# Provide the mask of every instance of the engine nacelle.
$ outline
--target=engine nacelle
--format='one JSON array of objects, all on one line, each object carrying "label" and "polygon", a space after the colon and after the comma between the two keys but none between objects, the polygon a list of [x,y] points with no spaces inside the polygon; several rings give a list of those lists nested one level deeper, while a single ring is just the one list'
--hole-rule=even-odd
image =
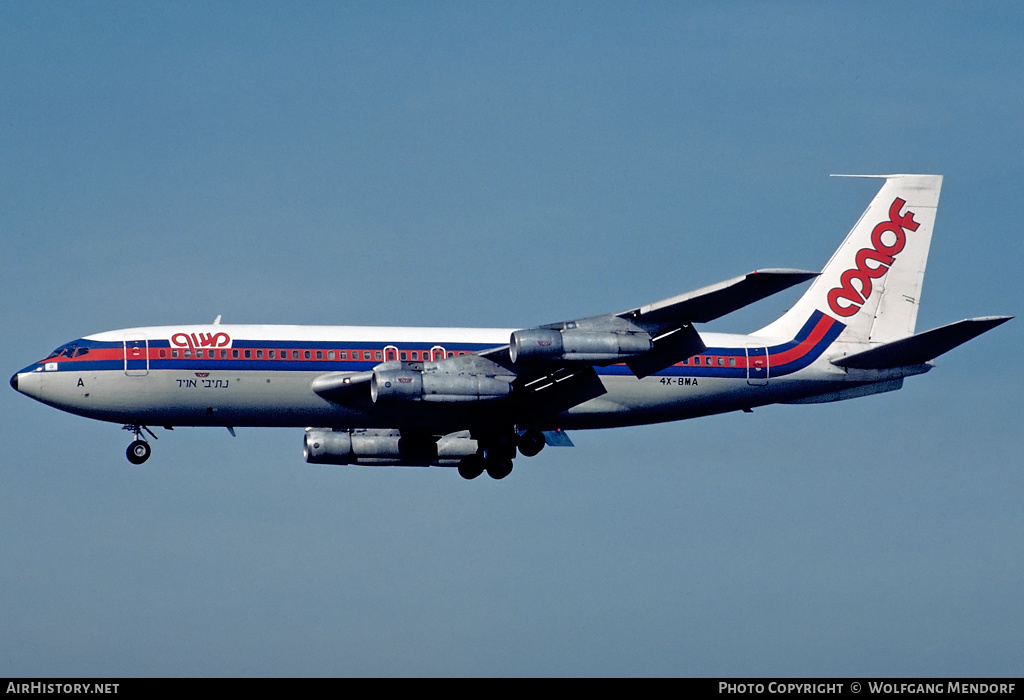
[{"label": "engine nacelle", "polygon": [[439,372],[422,372],[417,370],[399,369],[374,370],[370,391],[373,402],[404,401],[449,402],[469,402],[495,400],[507,397],[511,391],[511,377],[504,378],[480,374],[459,374]]},{"label": "engine nacelle", "polygon": [[591,362],[609,362],[620,361],[650,351],[653,346],[652,340],[648,334],[635,332],[567,330],[537,328],[512,332],[510,340],[510,357],[513,362],[537,360],[556,360]]},{"label": "engine nacelle", "polygon": [[398,430],[335,430],[315,428],[308,428],[305,433],[303,450],[305,461],[312,464],[383,466],[453,466],[467,456],[476,454],[479,449],[478,441],[470,437],[468,431],[444,436],[435,441],[429,438],[418,439],[403,437]]}]

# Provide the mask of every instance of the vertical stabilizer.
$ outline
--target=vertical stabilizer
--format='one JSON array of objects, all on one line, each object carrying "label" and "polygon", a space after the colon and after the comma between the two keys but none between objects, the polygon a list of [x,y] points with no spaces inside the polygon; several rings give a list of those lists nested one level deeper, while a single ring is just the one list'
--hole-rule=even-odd
[{"label": "vertical stabilizer", "polygon": [[815,311],[820,311],[846,326],[838,340],[865,343],[882,343],[909,336],[915,328],[924,274],[942,181],[939,175],[900,175],[851,176],[884,178],[884,184],[841,245],[803,297],[782,317],[754,335],[793,337]]}]

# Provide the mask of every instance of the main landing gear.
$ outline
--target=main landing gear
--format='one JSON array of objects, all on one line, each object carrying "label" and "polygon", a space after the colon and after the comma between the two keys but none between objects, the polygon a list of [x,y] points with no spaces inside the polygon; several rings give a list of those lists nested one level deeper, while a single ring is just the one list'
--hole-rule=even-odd
[{"label": "main landing gear", "polygon": [[514,467],[512,458],[486,457],[478,453],[464,458],[458,463],[458,473],[465,479],[475,479],[486,471],[491,478],[500,480],[509,475]]},{"label": "main landing gear", "polygon": [[493,479],[500,480],[508,476],[513,471],[513,460],[517,449],[523,456],[530,457],[537,455],[545,446],[545,438],[540,431],[530,430],[519,435],[504,436],[483,442],[484,446],[480,452],[463,458],[458,465],[459,475],[466,479],[475,479],[485,471]]},{"label": "main landing gear", "polygon": [[140,465],[151,457],[152,449],[150,445],[143,435],[143,430],[155,439],[159,439],[148,427],[135,424],[123,425],[123,429],[130,431],[134,434],[135,440],[127,447],[126,454],[128,461],[135,465]]}]

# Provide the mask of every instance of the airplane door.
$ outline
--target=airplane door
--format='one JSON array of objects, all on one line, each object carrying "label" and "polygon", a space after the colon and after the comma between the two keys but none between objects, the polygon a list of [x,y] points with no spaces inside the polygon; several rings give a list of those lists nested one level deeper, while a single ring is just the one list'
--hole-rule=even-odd
[{"label": "airplane door", "polygon": [[143,336],[138,336],[127,339],[123,341],[124,351],[124,367],[126,376],[144,376],[148,374],[149,370],[149,356],[148,339]]},{"label": "airplane door", "polygon": [[445,348],[441,346],[433,346],[430,351],[430,357],[431,361],[437,361],[446,358],[446,353]]},{"label": "airplane door", "polygon": [[396,346],[390,345],[384,347],[384,362],[393,361],[399,361],[399,352]]},{"label": "airplane door", "polygon": [[746,347],[747,361],[747,379],[749,385],[767,385],[769,377],[769,355],[766,347]]}]

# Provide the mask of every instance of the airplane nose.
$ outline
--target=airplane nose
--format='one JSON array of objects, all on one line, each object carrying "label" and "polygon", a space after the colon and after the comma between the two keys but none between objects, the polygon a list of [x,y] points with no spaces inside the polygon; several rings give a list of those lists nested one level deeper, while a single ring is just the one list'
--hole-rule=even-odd
[{"label": "airplane nose", "polygon": [[10,384],[14,390],[18,391],[18,375],[17,373],[13,375],[12,376],[10,380]]}]

